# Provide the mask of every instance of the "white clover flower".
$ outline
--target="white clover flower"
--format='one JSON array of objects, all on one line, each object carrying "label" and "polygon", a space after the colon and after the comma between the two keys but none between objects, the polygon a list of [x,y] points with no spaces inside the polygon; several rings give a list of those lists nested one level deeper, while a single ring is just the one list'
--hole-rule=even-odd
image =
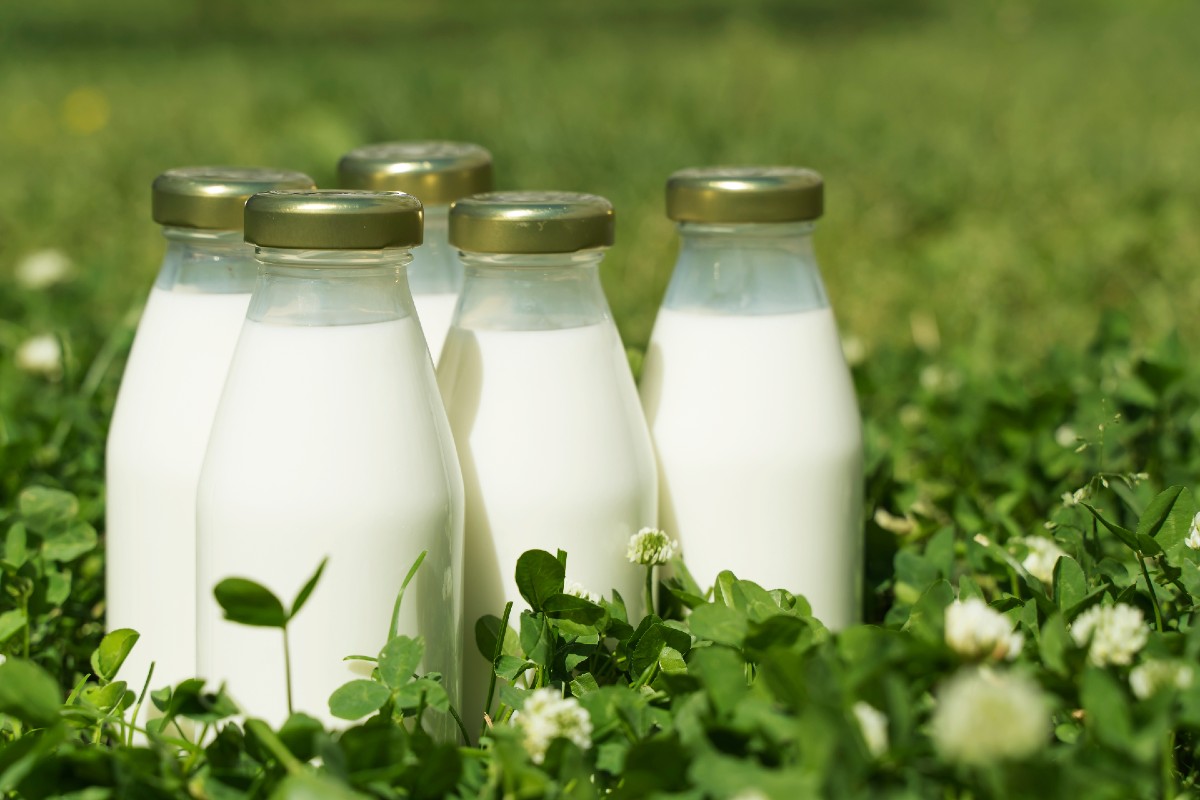
[{"label": "white clover flower", "polygon": [[564,593],[573,596],[583,599],[595,604],[600,604],[602,598],[600,595],[588,590],[581,584],[570,579],[566,579],[564,583]]},{"label": "white clover flower", "polygon": [[60,342],[54,335],[44,334],[29,338],[19,345],[16,351],[15,358],[17,366],[25,372],[42,375],[49,377],[55,377],[60,374],[62,366],[62,352]]},{"label": "white clover flower", "polygon": [[1187,537],[1185,539],[1185,545],[1191,549],[1196,550],[1200,550],[1200,511],[1194,517],[1191,523]]},{"label": "white clover flower", "polygon": [[666,564],[670,559],[674,557],[678,549],[678,542],[670,539],[665,532],[652,528],[643,528],[631,537],[627,551],[627,558],[631,563],[649,566]]},{"label": "white clover flower", "polygon": [[1051,728],[1051,708],[1037,683],[1021,675],[982,668],[959,672],[938,691],[937,703],[931,723],[931,736],[940,755],[948,761],[973,766],[1026,758],[1044,746]]},{"label": "white clover flower", "polygon": [[31,253],[22,259],[15,268],[15,278],[22,287],[31,290],[40,290],[69,279],[71,268],[71,262],[62,252],[52,249],[46,249]]},{"label": "white clover flower", "polygon": [[948,646],[958,654],[966,659],[1011,660],[1018,656],[1023,647],[1023,636],[1013,630],[1013,625],[1004,615],[989,606],[981,598],[969,598],[964,601],[956,600],[947,607],[945,613],[945,639]]},{"label": "white clover flower", "polygon": [[1028,553],[1021,563],[1028,572],[1040,581],[1048,584],[1052,582],[1054,570],[1058,560],[1067,554],[1051,539],[1043,537],[1029,537],[1021,540],[1028,549]]},{"label": "white clover flower", "polygon": [[866,702],[860,701],[854,704],[852,711],[861,731],[863,738],[872,757],[879,759],[888,749],[889,745],[887,716]]},{"label": "white clover flower", "polygon": [[1180,690],[1186,690],[1192,686],[1194,675],[1191,665],[1175,661],[1149,660],[1131,669],[1129,676],[1130,689],[1138,699],[1145,700],[1163,689],[1170,687]]},{"label": "white clover flower", "polygon": [[515,717],[514,724],[524,734],[524,746],[534,763],[541,764],[552,741],[557,738],[565,738],[585,750],[591,747],[592,724],[588,713],[574,697],[563,697],[557,689],[542,688],[529,693],[520,714]]},{"label": "white clover flower", "polygon": [[1148,640],[1149,631],[1141,609],[1122,603],[1105,606],[1092,606],[1077,617],[1070,626],[1070,631],[1076,644],[1081,647],[1088,647],[1088,658],[1095,666],[1116,665],[1128,665]]}]

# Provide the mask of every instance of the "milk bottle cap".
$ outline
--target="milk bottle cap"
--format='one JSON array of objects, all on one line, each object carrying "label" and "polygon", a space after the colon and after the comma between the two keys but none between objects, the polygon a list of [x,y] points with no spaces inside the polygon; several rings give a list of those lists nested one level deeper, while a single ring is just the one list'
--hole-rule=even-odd
[{"label": "milk bottle cap", "polygon": [[533,191],[511,191],[480,194],[456,201],[451,207],[449,221],[449,239],[452,245],[463,251],[504,254],[539,254],[566,253],[611,246],[614,240],[614,210],[609,200],[596,195],[565,192]]},{"label": "milk bottle cap", "polygon": [[477,144],[447,141],[408,141],[372,144],[356,148],[342,157],[338,165],[338,183],[342,188],[380,191],[399,191],[414,195],[427,205],[446,205],[460,198],[492,190],[492,157],[489,151]]},{"label": "milk bottle cap", "polygon": [[255,193],[278,189],[313,189],[315,185],[312,178],[300,172],[263,168],[202,166],[170,169],[157,177],[152,184],[152,217],[157,223],[168,226],[216,230],[240,230],[243,226],[243,211],[248,198]]},{"label": "milk bottle cap", "polygon": [[823,215],[823,179],[817,172],[804,168],[784,166],[750,166],[746,167],[709,167],[685,169],[670,176],[666,187],[667,215],[670,219],[683,222],[718,223],[761,223],[813,221]]},{"label": "milk bottle cap", "polygon": [[261,247],[301,249],[372,250],[396,247],[415,247],[423,242],[423,206],[414,196],[398,192],[376,192],[333,190],[310,191],[270,191],[253,195],[245,205],[245,240]]}]

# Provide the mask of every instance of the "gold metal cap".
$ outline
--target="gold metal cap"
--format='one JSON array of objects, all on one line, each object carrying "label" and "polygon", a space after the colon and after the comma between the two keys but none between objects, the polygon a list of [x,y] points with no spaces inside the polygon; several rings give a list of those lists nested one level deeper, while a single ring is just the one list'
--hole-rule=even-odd
[{"label": "gold metal cap", "polygon": [[457,201],[451,207],[449,218],[449,242],[460,250],[487,253],[522,254],[570,253],[580,250],[611,246],[614,240],[614,211],[610,201],[597,195],[563,192],[531,191],[511,191],[480,194]]},{"label": "gold metal cap", "polygon": [[296,249],[372,250],[393,247],[413,247],[421,244],[423,237],[423,211],[421,203],[414,197],[400,192],[363,192],[335,190],[311,191],[272,191],[253,195],[245,206],[245,240],[259,246]]},{"label": "gold metal cap", "polygon": [[710,223],[761,223],[806,221],[819,218],[823,213],[823,179],[817,172],[804,168],[780,166],[761,167],[710,167],[686,169],[675,173],[668,179],[666,193],[668,218],[676,221]]},{"label": "gold metal cap", "polygon": [[492,157],[489,151],[476,144],[445,141],[414,141],[373,144],[354,149],[341,158],[338,165],[339,184],[342,188],[381,191],[401,191],[416,196],[426,205],[447,205],[455,200],[492,189]]},{"label": "gold metal cap", "polygon": [[173,168],[157,176],[152,185],[152,218],[161,225],[218,230],[241,230],[243,226],[243,212],[247,199],[255,193],[279,189],[314,189],[315,184],[312,178],[300,172],[264,168],[216,167]]}]

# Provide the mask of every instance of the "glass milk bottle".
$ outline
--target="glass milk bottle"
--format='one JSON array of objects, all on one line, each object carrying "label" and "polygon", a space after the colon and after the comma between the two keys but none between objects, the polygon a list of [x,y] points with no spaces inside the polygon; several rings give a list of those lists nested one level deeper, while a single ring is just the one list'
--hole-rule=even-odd
[{"label": "glass milk bottle", "polygon": [[[481,194],[455,203],[450,212],[450,241],[460,250],[465,267],[464,291],[438,368],[438,378],[457,445],[467,491],[465,601],[468,632],[483,614],[500,615],[507,600],[524,607],[513,576],[518,557],[527,549],[568,550],[567,577],[598,595],[618,589],[635,620],[641,616],[644,572],[625,559],[630,535],[655,523],[657,494],[652,448],[622,344],[600,284],[599,265],[613,238],[613,209],[606,199],[591,195],[539,192]],[[477,730],[483,715],[490,666],[475,647],[467,647],[463,717],[469,731]]]},{"label": "glass milk bottle", "polygon": [[[259,275],[215,419],[198,491],[199,675],[225,685],[243,712],[279,724],[288,714],[284,650],[278,630],[241,626],[225,620],[211,590],[222,579],[235,576],[257,580],[289,603],[325,556],[329,563],[313,595],[289,628],[294,707],[336,725],[326,703],[332,692],[347,681],[369,673],[369,662],[343,660],[347,655],[376,655],[387,639],[395,599],[406,573],[423,550],[428,554],[403,598],[398,631],[425,639],[425,658],[419,670],[441,672],[453,703],[458,700],[462,634],[461,610],[463,489],[453,442],[407,284],[406,267],[422,234],[422,208],[415,198],[399,193],[321,191],[264,193],[253,196],[246,206],[246,239],[258,245]],[[449,734],[449,718],[439,720],[439,733]]]},{"label": "glass milk bottle", "polygon": [[142,637],[121,669],[121,677],[139,692],[154,660],[153,688],[176,683],[195,675],[195,493],[209,430],[257,272],[252,249],[242,239],[243,206],[251,193],[276,188],[312,188],[312,179],[300,173],[248,168],[198,167],[171,170],[157,177],[152,186],[152,212],[167,240],[166,256],[145,306],[124,373],[108,435],[106,458],[107,629],[134,628]]},{"label": "glass milk bottle", "polygon": [[424,243],[413,250],[413,259],[408,271],[410,285],[417,311],[434,364],[438,361],[462,284],[462,266],[447,240],[449,206],[456,199],[492,190],[492,156],[486,149],[476,144],[442,141],[410,141],[367,145],[351,151],[340,160],[338,168],[340,186],[347,189],[403,192],[416,196],[424,205],[425,221]]},{"label": "glass milk bottle", "polygon": [[660,523],[667,533],[680,539],[684,560],[701,586],[711,586],[723,568],[770,588],[784,588],[807,597],[817,618],[836,630],[859,618],[861,555],[862,434],[856,397],[812,247],[812,229],[823,208],[823,180],[811,170],[779,167],[691,169],[674,174],[667,184],[667,214],[679,224],[682,248],[652,334],[641,380],[641,396],[656,448],[660,478]]}]

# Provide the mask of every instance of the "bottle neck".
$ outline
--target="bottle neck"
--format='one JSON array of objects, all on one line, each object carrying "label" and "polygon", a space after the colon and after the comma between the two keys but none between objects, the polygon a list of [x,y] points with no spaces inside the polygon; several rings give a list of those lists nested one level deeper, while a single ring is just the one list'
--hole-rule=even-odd
[{"label": "bottle neck", "polygon": [[278,325],[316,327],[375,323],[416,317],[405,271],[413,255],[408,247],[369,251],[349,250],[299,250],[261,247],[256,250],[259,264],[258,277],[247,316],[250,320]]},{"label": "bottle neck", "polygon": [[461,253],[465,276],[460,303],[453,324],[460,328],[502,330],[549,330],[580,327],[612,320],[600,282],[599,265],[603,257],[602,250],[588,250],[566,254],[497,254]]},{"label": "bottle neck", "polygon": [[456,251],[448,242],[448,206],[427,206],[424,212],[424,243],[413,250],[413,258],[408,270],[410,286],[414,294],[457,294],[461,289],[463,278],[463,269]]},{"label": "bottle neck", "polygon": [[244,242],[242,231],[217,231],[164,226],[163,233],[168,243],[163,263],[155,283],[157,289],[168,291],[209,294],[249,294],[254,287],[258,270],[253,246]]},{"label": "bottle neck", "polygon": [[779,314],[825,308],[829,305],[812,245],[813,222],[797,223],[737,224],[680,223],[681,249],[663,305],[669,309],[741,315]]}]

